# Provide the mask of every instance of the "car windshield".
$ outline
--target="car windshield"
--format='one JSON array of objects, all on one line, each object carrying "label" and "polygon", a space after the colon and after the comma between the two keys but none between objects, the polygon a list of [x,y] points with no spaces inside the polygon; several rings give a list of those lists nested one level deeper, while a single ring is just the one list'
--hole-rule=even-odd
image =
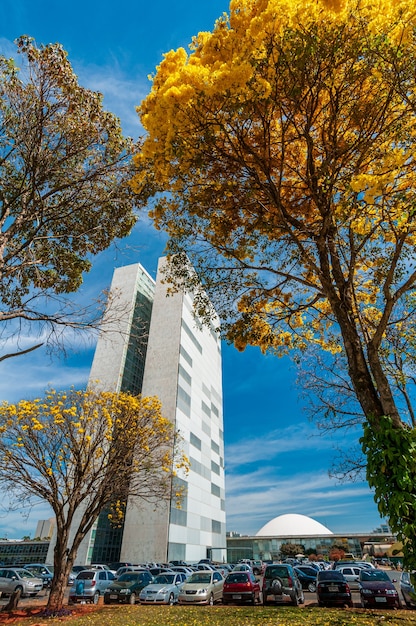
[{"label": "car windshield", "polygon": [[189,577],[187,582],[190,583],[202,583],[209,584],[211,581],[211,574],[209,573],[199,572],[193,574]]},{"label": "car windshield", "polygon": [[118,582],[133,582],[138,580],[142,580],[144,574],[140,574],[132,572],[126,572],[118,578]]},{"label": "car windshield", "polygon": [[152,584],[173,584],[175,579],[175,574],[163,574],[155,577]]},{"label": "car windshield", "polygon": [[228,583],[246,583],[248,580],[248,576],[246,573],[242,572],[240,573],[232,573],[227,576],[226,581]]},{"label": "car windshield", "polygon": [[390,581],[390,579],[386,572],[377,570],[362,570],[360,574],[360,580],[363,581]]}]

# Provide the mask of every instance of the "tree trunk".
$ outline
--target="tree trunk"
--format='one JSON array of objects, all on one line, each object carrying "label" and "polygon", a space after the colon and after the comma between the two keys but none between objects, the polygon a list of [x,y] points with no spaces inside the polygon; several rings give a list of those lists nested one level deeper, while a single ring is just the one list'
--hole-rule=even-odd
[{"label": "tree trunk", "polygon": [[2,611],[7,612],[12,611],[16,609],[21,598],[21,590],[19,589],[12,593],[8,602],[3,608]]},{"label": "tree trunk", "polygon": [[69,574],[72,568],[73,562],[73,558],[69,558],[67,546],[68,542],[69,531],[66,527],[60,528],[57,523],[56,542],[54,549],[54,575],[52,580],[51,587],[47,604],[47,609],[51,611],[56,612],[63,608],[64,601],[64,597]]}]

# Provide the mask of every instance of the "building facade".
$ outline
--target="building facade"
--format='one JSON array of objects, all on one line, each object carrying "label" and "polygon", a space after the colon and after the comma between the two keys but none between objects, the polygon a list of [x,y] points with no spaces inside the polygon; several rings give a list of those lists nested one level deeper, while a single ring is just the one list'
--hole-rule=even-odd
[{"label": "building facade", "polygon": [[171,420],[182,439],[181,447],[190,460],[190,472],[177,477],[177,484],[183,488],[184,496],[180,508],[175,507],[176,499],[168,503],[161,503],[157,508],[133,498],[128,500],[123,528],[112,529],[105,510],[79,548],[77,563],[124,561],[134,562],[180,560],[194,561],[208,556],[223,561],[226,554],[224,455],[223,430],[221,343],[215,330],[202,325],[194,318],[191,295],[183,293],[167,294],[167,288],[163,281],[163,267],[166,259],[159,259],[156,282],[139,263],[115,269],[110,293],[116,296],[116,310],[124,312],[114,323],[114,327],[99,338],[94,357],[89,382],[105,389],[160,397],[163,415]]},{"label": "building facade", "polygon": [[178,510],[173,502],[154,511],[151,506],[139,502],[129,501],[124,528],[121,558],[141,562],[148,559],[159,561],[178,560],[195,561],[208,556],[222,561],[226,553],[224,463],[221,343],[215,329],[204,326],[194,318],[191,295],[182,293],[167,295],[167,287],[163,282],[163,266],[166,261],[161,258],[158,269],[148,341],[142,392],[146,396],[158,396],[162,403],[163,414],[173,422],[183,441],[182,446],[190,461],[189,475],[178,476],[178,484],[184,488],[185,496]]}]

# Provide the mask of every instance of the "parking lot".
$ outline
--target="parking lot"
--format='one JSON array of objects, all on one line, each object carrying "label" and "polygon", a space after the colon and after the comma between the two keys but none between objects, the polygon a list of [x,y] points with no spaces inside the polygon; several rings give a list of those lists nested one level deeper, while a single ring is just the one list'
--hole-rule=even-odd
[{"label": "parking lot", "polygon": [[[48,596],[48,590],[44,589],[37,597],[22,598],[19,603],[19,607],[23,608],[25,607],[46,605]],[[305,602],[304,606],[317,606],[316,593],[304,590]],[[352,590],[352,594],[354,605],[357,608],[361,606],[359,591]],[[394,580],[399,578],[397,571],[388,571],[389,576]],[[8,603],[8,598],[0,598],[0,608]],[[66,591],[66,600],[68,599],[69,591],[69,586]],[[400,592],[398,582],[394,582],[396,587]],[[403,609],[407,608],[406,607],[403,601]],[[103,602],[101,598],[99,602]]]}]

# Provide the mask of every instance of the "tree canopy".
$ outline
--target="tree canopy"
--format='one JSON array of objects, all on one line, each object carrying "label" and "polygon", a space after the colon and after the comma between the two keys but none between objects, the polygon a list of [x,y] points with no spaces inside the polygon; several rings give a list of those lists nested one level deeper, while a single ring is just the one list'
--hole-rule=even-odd
[{"label": "tree canopy", "polygon": [[[241,350],[250,344],[278,354],[315,345],[334,354],[343,353],[352,387],[371,432],[385,428],[384,415],[401,432],[411,422],[415,367],[415,317],[416,163],[414,158],[416,129],[416,11],[408,0],[348,0],[339,3],[320,0],[231,0],[229,15],[220,16],[212,32],[199,33],[193,40],[188,54],[183,48],[168,52],[154,74],[151,91],[138,109],[147,134],[143,147],[134,158],[137,170],[132,184],[143,206],[150,203],[155,224],[169,234],[168,250],[172,261],[169,279],[196,286],[199,279],[203,285],[195,304],[210,317],[203,289],[220,315],[225,336]],[[369,483],[396,483],[394,449],[387,463],[375,470],[376,462],[369,464]],[[416,525],[415,496],[401,494]],[[189,273],[186,258],[190,258],[197,274]],[[407,540],[414,541],[415,532],[406,527]],[[365,452],[376,443],[366,436]]]},{"label": "tree canopy", "polygon": [[82,329],[94,322],[82,311],[72,309],[66,295],[77,290],[81,286],[83,274],[90,269],[92,256],[107,248],[114,239],[127,236],[135,222],[133,195],[127,182],[131,174],[132,140],[123,137],[119,121],[113,114],[104,110],[101,94],[81,87],[63,48],[56,43],[38,47],[29,37],[21,37],[17,42],[17,51],[21,57],[21,69],[10,59],[0,56],[0,303],[1,343],[7,352],[2,359],[25,350],[14,340],[14,348],[5,348],[7,341],[21,333],[44,334],[43,342],[56,327],[68,325]]},{"label": "tree canopy", "polygon": [[[179,451],[180,439],[171,422],[162,416],[160,403],[157,398],[144,398],[123,393],[71,390],[67,392],[57,392],[50,389],[43,398],[11,404],[4,402],[0,407],[0,486],[11,494],[16,508],[41,501],[49,503],[56,519],[56,542],[54,548],[54,577],[48,603],[49,608],[59,609],[62,604],[69,574],[81,541],[91,528],[101,511],[109,506],[112,521],[116,526],[123,518],[126,503],[120,500],[120,496],[132,495],[155,504],[170,499],[172,492],[172,478],[180,471],[187,471],[187,458]],[[182,495],[177,492],[178,502]]]}]

